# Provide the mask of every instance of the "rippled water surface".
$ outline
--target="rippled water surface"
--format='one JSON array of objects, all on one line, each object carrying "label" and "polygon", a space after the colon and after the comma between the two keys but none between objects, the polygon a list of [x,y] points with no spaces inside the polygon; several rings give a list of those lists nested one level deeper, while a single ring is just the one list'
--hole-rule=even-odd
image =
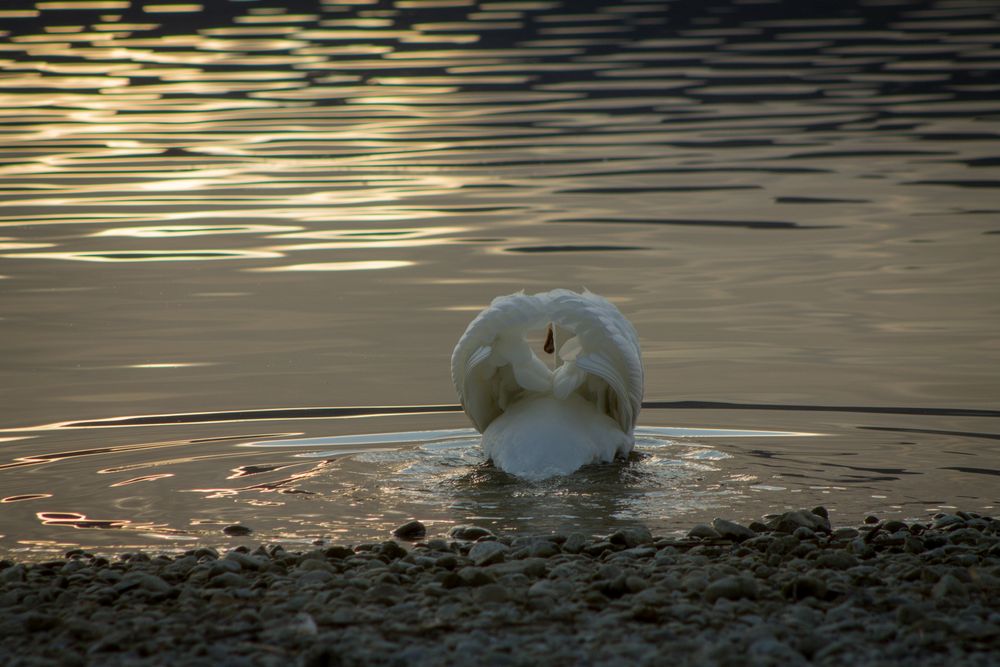
[{"label": "rippled water surface", "polygon": [[[0,23],[0,553],[45,554],[78,544],[101,549],[226,543],[221,527],[244,522],[261,540],[384,539],[391,527],[414,516],[438,532],[467,521],[509,529],[575,529],[595,534],[638,521],[663,534],[721,514],[746,521],[783,508],[825,503],[842,523],[875,511],[916,518],[949,506],[991,512],[1000,500],[1000,47],[1000,11],[993,2],[876,0],[850,3],[399,0],[281,1],[74,0],[2,3]],[[447,368],[451,349],[469,319],[496,294],[585,286],[614,300],[637,327],[644,348],[648,403],[633,460],[538,484],[520,482],[487,467],[455,399]]]}]

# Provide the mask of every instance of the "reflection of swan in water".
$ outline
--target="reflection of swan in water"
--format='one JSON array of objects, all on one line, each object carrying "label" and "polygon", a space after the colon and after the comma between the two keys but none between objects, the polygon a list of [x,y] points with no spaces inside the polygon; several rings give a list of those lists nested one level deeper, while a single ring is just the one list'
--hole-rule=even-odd
[{"label": "reflection of swan in water", "polygon": [[[636,331],[613,304],[598,295],[559,289],[534,295],[519,293],[497,298],[471,322],[452,354],[452,376],[463,408],[483,437],[481,441],[488,457],[502,470],[522,477],[537,478],[570,473],[587,463],[610,462],[617,456],[627,456],[634,446],[633,432],[643,395],[643,373]],[[526,333],[549,325],[544,351],[557,355],[554,371],[537,357],[526,340]]]}]

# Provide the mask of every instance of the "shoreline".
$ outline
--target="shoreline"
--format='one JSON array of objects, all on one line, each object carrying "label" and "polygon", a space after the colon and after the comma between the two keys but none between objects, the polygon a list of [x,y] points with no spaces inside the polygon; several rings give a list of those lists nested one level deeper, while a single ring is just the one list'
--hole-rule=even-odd
[{"label": "shoreline", "polygon": [[684,538],[654,538],[645,527],[624,528],[602,539],[576,533],[551,535],[496,534],[475,526],[453,527],[448,538],[423,539],[424,526],[414,521],[396,530],[412,542],[399,540],[298,551],[276,544],[236,548],[223,553],[206,546],[173,557],[130,552],[109,560],[74,548],[63,558],[40,563],[0,561],[0,663],[7,665],[290,665],[656,665],[668,661],[681,665],[997,665],[1000,652],[1000,521],[974,513],[940,514],[927,524],[870,518],[860,527],[831,527],[825,508],[788,512],[745,526],[722,519],[693,528]]}]

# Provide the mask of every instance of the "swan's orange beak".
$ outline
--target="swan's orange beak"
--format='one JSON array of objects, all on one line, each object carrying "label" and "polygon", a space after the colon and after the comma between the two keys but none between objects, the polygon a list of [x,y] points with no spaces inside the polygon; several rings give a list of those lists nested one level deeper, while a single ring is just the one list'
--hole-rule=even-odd
[{"label": "swan's orange beak", "polygon": [[551,323],[548,325],[546,338],[543,347],[543,349],[546,353],[551,354],[555,351],[553,326]]}]

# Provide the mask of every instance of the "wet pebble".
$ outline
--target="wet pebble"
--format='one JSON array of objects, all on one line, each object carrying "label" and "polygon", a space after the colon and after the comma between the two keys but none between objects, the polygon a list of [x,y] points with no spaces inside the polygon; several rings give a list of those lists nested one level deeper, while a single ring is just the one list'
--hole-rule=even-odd
[{"label": "wet pebble", "polygon": [[813,511],[797,510],[783,513],[772,518],[767,524],[769,528],[781,533],[793,533],[796,529],[803,527],[815,532],[822,532],[827,533],[831,532],[831,526],[827,517]]},{"label": "wet pebble", "polygon": [[752,577],[744,576],[726,576],[708,585],[704,591],[704,598],[711,604],[721,598],[732,600],[744,598],[757,598],[757,583]]},{"label": "wet pebble", "polygon": [[233,572],[225,572],[213,577],[208,581],[208,586],[217,588],[232,587],[234,588],[247,586],[248,582],[244,577]]},{"label": "wet pebble", "polygon": [[653,543],[653,539],[649,529],[643,526],[636,526],[622,528],[609,536],[608,541],[612,544],[623,545],[628,548],[632,548],[640,545]]},{"label": "wet pebble", "polygon": [[413,540],[421,538],[426,535],[426,526],[418,520],[412,520],[395,528],[391,533],[400,539]]},{"label": "wet pebble", "polygon": [[720,518],[715,518],[712,523],[712,527],[717,534],[724,539],[740,542],[756,537],[757,533],[749,528],[728,520]]},{"label": "wet pebble", "polygon": [[499,542],[489,541],[487,542],[478,542],[469,550],[469,556],[477,566],[482,566],[502,562],[506,554],[510,552],[510,548]]},{"label": "wet pebble", "polygon": [[123,576],[121,580],[114,585],[114,590],[120,594],[131,590],[138,589],[155,593],[166,593],[172,588],[168,583],[158,576],[144,572],[139,571],[137,572],[130,572]]},{"label": "wet pebble", "polygon": [[823,568],[827,568],[839,570],[845,570],[858,565],[859,563],[858,559],[846,551],[840,550],[823,552],[816,558],[816,566]]},{"label": "wet pebble", "polygon": [[941,599],[964,596],[966,592],[965,585],[950,573],[945,575],[933,586],[932,593],[933,597],[937,599]]},{"label": "wet pebble", "polygon": [[660,537],[629,527],[597,540],[583,535],[504,535],[469,526],[405,547],[393,540],[350,546],[324,544],[310,551],[291,545],[243,546],[223,554],[204,546],[174,557],[137,553],[104,560],[73,552],[65,559],[40,563],[0,562],[0,665],[74,664],[72,656],[86,656],[96,664],[143,664],[142,656],[156,656],[157,664],[287,665],[292,664],[400,664],[402,655],[418,664],[660,664],[666,640],[672,660],[680,665],[743,664],[780,665],[831,664],[874,665],[882,656],[894,664],[975,666],[989,664],[1000,635],[1000,552],[995,521],[969,513],[938,516],[939,528],[890,520],[830,531],[827,517],[818,508],[778,514],[751,529],[721,518],[682,537]]},{"label": "wet pebble", "polygon": [[482,537],[491,536],[494,534],[489,530],[478,526],[456,526],[450,529],[449,534],[453,539],[474,541]]},{"label": "wet pebble", "polygon": [[687,535],[689,538],[702,539],[718,539],[721,537],[718,531],[717,531],[712,527],[705,524],[697,524],[688,531]]}]

